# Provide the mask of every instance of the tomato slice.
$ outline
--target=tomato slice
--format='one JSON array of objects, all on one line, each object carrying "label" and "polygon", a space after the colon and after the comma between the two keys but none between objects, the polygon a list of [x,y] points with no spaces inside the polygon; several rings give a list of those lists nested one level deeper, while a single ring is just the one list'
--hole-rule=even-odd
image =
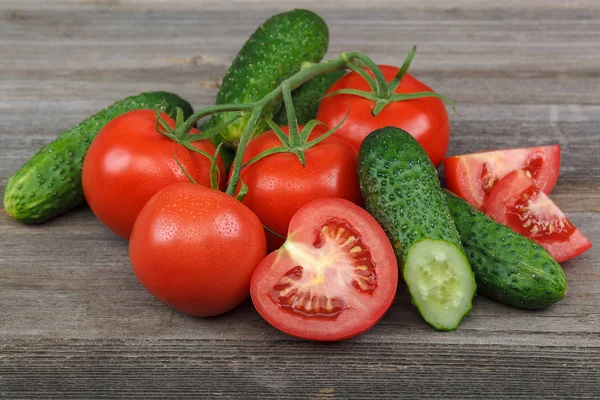
[{"label": "tomato slice", "polygon": [[394,300],[398,281],[398,269],[392,246],[381,227],[365,210],[344,199],[327,198],[312,201],[297,211],[290,223],[287,240],[280,249],[268,255],[258,266],[254,272],[251,283],[251,298],[258,312],[273,326],[288,334],[309,340],[330,341],[346,339],[367,331],[384,315]]},{"label": "tomato slice", "polygon": [[486,214],[496,221],[508,226],[515,231],[535,241],[543,247],[559,262],[564,262],[582,253],[592,247],[591,243],[583,233],[573,225],[555,203],[543,192],[538,189],[535,183],[524,170],[516,170],[507,175],[495,186],[486,202]]},{"label": "tomato slice", "polygon": [[537,147],[510,149],[475,153],[450,157],[444,160],[444,166],[446,182],[448,189],[478,209],[483,211],[487,199],[496,183],[506,175],[517,169],[523,169],[532,177],[536,185],[542,192],[549,194],[555,185],[558,178],[560,165],[560,145],[555,145]]}]

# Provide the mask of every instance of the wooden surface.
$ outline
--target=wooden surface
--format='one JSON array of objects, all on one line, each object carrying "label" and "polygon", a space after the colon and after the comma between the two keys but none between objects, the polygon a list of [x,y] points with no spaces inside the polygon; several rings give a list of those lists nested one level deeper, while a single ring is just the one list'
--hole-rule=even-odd
[{"label": "wooden surface", "polygon": [[[600,398],[600,246],[563,265],[570,285],[565,300],[545,311],[533,312],[511,308],[482,297],[475,298],[473,311],[455,333],[437,333],[419,318],[402,286],[392,309],[375,328],[362,336],[340,343],[324,344],[300,341],[279,332],[262,320],[249,303],[219,318],[199,319],[180,314],[152,298],[137,281],[128,263],[127,246],[99,223],[88,209],[84,207],[41,226],[23,226],[0,214],[0,398],[137,398],[377,398],[533,399]],[[380,63],[400,64],[413,43],[419,47],[412,71],[419,78],[455,101],[462,116],[452,116],[451,154],[494,148],[559,143],[562,147],[561,176],[552,197],[594,244],[600,243],[600,3],[595,0],[565,1],[521,0],[480,4],[480,0],[442,1],[307,1],[300,3],[321,13],[331,27],[331,57],[344,50],[365,51]],[[145,90],[162,89],[177,92],[197,108],[212,105],[220,79],[245,38],[269,15],[296,5],[285,1],[87,1],[83,2],[2,0],[0,12],[0,187],[4,187],[10,174],[39,148],[64,130],[116,100]]]}]

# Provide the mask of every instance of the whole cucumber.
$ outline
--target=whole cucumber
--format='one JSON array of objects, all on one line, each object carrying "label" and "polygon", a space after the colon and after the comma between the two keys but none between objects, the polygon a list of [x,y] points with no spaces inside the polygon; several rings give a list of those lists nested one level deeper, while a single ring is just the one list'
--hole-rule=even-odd
[{"label": "whole cucumber", "polygon": [[452,330],[457,328],[464,316],[470,312],[476,287],[472,270],[462,248],[459,235],[454,225],[439,183],[436,170],[423,149],[410,134],[400,128],[386,127],[375,131],[367,136],[360,147],[358,165],[358,172],[361,190],[365,201],[366,208],[384,229],[393,246],[414,304],[425,320],[438,330]]},{"label": "whole cucumber", "polygon": [[494,221],[475,209],[462,199],[455,196],[445,191],[446,201],[475,275],[478,293],[485,295],[506,304],[521,308],[534,309],[545,308],[563,299],[567,288],[565,275],[561,266],[540,246],[533,241]]},{"label": "whole cucumber", "polygon": [[[223,80],[222,84],[217,95],[216,104],[241,103],[251,103],[261,99],[279,86],[281,82],[299,71],[303,64],[319,62],[327,51],[329,34],[327,25],[320,16],[310,11],[297,9],[272,16],[251,35],[233,61]],[[250,118],[250,113],[246,113],[219,134],[227,146],[235,148]],[[208,123],[210,128],[216,126],[232,118],[236,113],[223,113],[215,115]],[[266,109],[264,114],[272,117],[279,107],[280,102]],[[267,124],[262,120],[255,130],[254,134],[263,133]]]},{"label": "whole cucumber", "polygon": [[167,92],[148,92],[121,100],[106,108],[70,129],[62,133],[59,137],[42,148],[9,178],[4,195],[4,209],[13,219],[26,223],[41,223],[70,209],[85,201],[81,182],[81,172],[84,157],[92,141],[98,133],[111,119],[132,110],[157,108],[168,114],[174,114],[176,107],[182,108],[186,119],[194,112],[189,103],[178,96]]},{"label": "whole cucumber", "polygon": [[[338,70],[318,77],[312,80],[307,82],[292,92],[292,97],[296,114],[297,121],[299,125],[304,125],[308,122],[316,117],[320,102],[327,91],[336,81],[346,74],[346,70]],[[288,125],[288,121],[285,107],[281,107],[274,118],[275,123],[280,126],[284,126]]]}]

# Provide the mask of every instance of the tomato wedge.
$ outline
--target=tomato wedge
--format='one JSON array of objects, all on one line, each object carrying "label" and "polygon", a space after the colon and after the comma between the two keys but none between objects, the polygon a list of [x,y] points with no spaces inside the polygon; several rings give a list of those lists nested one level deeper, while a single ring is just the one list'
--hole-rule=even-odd
[{"label": "tomato wedge", "polygon": [[538,189],[535,183],[524,170],[516,170],[507,175],[495,186],[486,202],[486,214],[496,221],[535,241],[543,247],[559,262],[564,262],[582,253],[592,247],[591,243],[583,233],[573,225],[555,203],[543,192]]},{"label": "tomato wedge", "polygon": [[293,217],[289,225],[288,239],[280,249],[268,255],[254,271],[251,282],[251,298],[257,310],[271,325],[288,334],[309,340],[332,341],[353,337],[370,329],[388,310],[395,297],[398,280],[398,269],[392,246],[381,227],[366,211],[347,200],[328,198],[315,200],[302,207]]},{"label": "tomato wedge", "polygon": [[555,145],[537,147],[510,149],[483,152],[449,157],[444,160],[445,179],[448,189],[478,209],[483,211],[485,203],[495,184],[507,174],[517,169],[523,169],[531,176],[539,189],[547,195],[553,189],[558,178],[560,165],[560,145]]}]

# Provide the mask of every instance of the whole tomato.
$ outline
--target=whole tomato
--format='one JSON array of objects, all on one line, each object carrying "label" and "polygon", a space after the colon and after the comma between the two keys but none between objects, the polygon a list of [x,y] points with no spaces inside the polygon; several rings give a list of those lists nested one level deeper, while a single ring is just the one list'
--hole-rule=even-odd
[{"label": "whole tomato", "polygon": [[[82,172],[82,181],[85,197],[94,214],[112,231],[123,238],[128,239],[136,217],[146,202],[161,189],[178,182],[189,181],[177,163],[173,154],[198,184],[210,186],[210,160],[203,155],[187,149],[182,145],[164,136],[156,131],[156,117],[153,110],[135,110],[117,117],[108,123],[99,133],[92,143],[85,157]],[[193,146],[213,156],[217,148],[210,140],[192,141]],[[220,172],[220,188],[225,184],[225,167],[219,155],[218,164]],[[163,113],[162,117],[171,127],[175,127],[175,121]],[[191,134],[199,134],[197,130],[193,129]]]},{"label": "whole tomato", "polygon": [[262,224],[256,215],[239,201],[225,193],[187,182],[172,185],[158,192],[144,206],[135,222],[130,240],[129,249],[130,260],[135,274],[148,291],[161,301],[182,312],[197,316],[210,316],[220,314],[233,309],[248,297],[251,277],[255,268],[266,255],[266,243]]},{"label": "whole tomato", "polygon": [[[449,142],[450,129],[448,115],[443,101],[438,98],[430,97],[392,102],[386,105],[378,115],[373,115],[375,101],[351,94],[337,94],[323,99],[320,104],[316,119],[323,122],[331,128],[340,123],[349,112],[346,120],[334,135],[347,141],[358,151],[363,140],[367,135],[377,129],[389,126],[394,126],[405,130],[413,136],[426,151],[433,164],[437,167],[441,162],[446,154]],[[365,79],[355,72],[351,72],[334,83],[327,93],[331,93],[343,89],[351,89],[371,92],[370,87]],[[395,93],[404,94],[419,92],[433,92],[432,89],[406,72]],[[388,82],[392,80],[400,69],[393,66],[380,65],[379,67]]]},{"label": "whole tomato", "polygon": [[[289,223],[295,213],[303,206],[313,200],[330,197],[342,198],[357,204],[362,204],[357,172],[357,154],[349,144],[338,138],[331,136],[304,152],[305,160],[304,167],[295,154],[289,153],[279,153],[268,156],[243,168],[240,175],[241,179],[248,187],[248,192],[242,202],[256,213],[266,228],[282,236],[287,235]],[[273,131],[269,131],[251,140],[244,154],[243,163],[247,162],[264,150],[280,147],[282,143]],[[280,247],[285,240],[267,231],[268,248],[272,250]],[[324,134],[326,130],[322,125],[317,125],[307,140],[310,141]],[[289,134],[289,127],[281,127],[285,134]]]}]

